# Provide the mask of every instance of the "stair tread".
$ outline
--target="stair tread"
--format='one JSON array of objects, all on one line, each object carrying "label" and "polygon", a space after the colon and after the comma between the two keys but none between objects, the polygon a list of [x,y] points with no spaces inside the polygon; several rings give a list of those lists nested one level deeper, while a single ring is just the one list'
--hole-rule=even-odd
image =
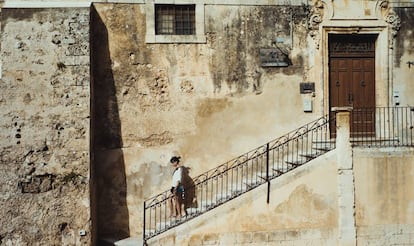
[{"label": "stair tread", "polygon": [[285,161],[286,163],[291,165],[298,166],[305,164],[307,161]]},{"label": "stair tread", "polygon": [[331,150],[335,148],[328,147],[322,148],[324,147],[314,147],[313,149],[326,152],[330,151]]},{"label": "stair tread", "polygon": [[132,246],[141,245],[143,244],[142,239],[143,238],[133,237],[129,237],[112,243],[116,246]]},{"label": "stair tread", "polygon": [[300,156],[307,158],[315,158],[319,156],[320,155],[322,154],[320,153],[313,153],[311,154],[300,154]]}]

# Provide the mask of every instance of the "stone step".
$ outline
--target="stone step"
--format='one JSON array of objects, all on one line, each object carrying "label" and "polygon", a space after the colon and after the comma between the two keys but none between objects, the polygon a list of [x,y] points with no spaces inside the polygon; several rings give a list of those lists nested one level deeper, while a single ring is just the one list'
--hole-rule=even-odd
[{"label": "stone step", "polygon": [[202,200],[198,199],[198,207],[196,208],[187,208],[187,218],[185,217],[184,217],[180,219],[176,219],[172,218],[167,220],[168,221],[158,222],[156,225],[156,231],[161,231],[177,225],[183,223],[188,218],[192,218],[195,217],[201,213],[205,212],[218,206],[226,202],[231,199],[240,195],[247,191],[245,190],[247,189],[240,189],[240,186],[237,190],[236,188],[227,194],[223,193],[224,194],[216,194],[215,196],[215,200]]},{"label": "stone step", "polygon": [[[266,181],[266,172],[255,172],[250,175],[242,177],[244,178],[238,177],[237,184],[224,184],[224,188],[222,187],[214,187],[207,193],[202,193],[204,197],[197,197],[198,207],[196,208],[188,208],[187,211],[188,215],[180,219],[168,219],[162,222],[157,222],[152,229],[146,231],[146,235],[159,234],[172,228],[183,224],[188,220],[196,217],[225,203],[230,200],[235,198],[252,189],[262,184]],[[297,162],[294,161],[290,162],[286,161],[276,169],[270,169],[269,176],[270,178],[274,178],[310,161],[311,160],[319,156],[319,153],[325,153],[323,150],[313,155],[303,155],[301,159]],[[221,193],[217,194],[214,194],[218,189]],[[225,189],[222,193],[220,188]]]},{"label": "stone step", "polygon": [[142,237],[129,237],[127,238],[122,239],[106,238],[100,238],[99,241],[98,245],[103,246],[141,246],[143,245],[143,241]]},{"label": "stone step", "polygon": [[114,245],[117,246],[139,246],[143,245],[143,241],[142,237],[138,238],[139,237],[129,237],[115,242]]}]

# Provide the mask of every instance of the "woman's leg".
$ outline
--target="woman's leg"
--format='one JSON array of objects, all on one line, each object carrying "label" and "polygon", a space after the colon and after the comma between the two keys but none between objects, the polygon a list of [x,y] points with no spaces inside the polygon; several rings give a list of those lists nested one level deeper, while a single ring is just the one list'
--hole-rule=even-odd
[{"label": "woman's leg", "polygon": [[181,194],[176,194],[175,197],[175,208],[177,212],[177,217],[181,218],[182,216],[182,209]]}]

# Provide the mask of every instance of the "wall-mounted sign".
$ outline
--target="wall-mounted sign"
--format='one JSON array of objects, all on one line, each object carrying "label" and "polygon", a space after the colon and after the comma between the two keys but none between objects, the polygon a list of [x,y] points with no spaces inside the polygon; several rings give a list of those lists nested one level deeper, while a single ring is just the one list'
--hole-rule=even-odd
[{"label": "wall-mounted sign", "polygon": [[301,82],[300,85],[300,93],[303,94],[311,93],[315,92],[315,83],[311,82]]},{"label": "wall-mounted sign", "polygon": [[287,54],[280,49],[278,48],[261,48],[260,51],[261,66],[264,67],[285,67],[289,65],[290,61]]}]

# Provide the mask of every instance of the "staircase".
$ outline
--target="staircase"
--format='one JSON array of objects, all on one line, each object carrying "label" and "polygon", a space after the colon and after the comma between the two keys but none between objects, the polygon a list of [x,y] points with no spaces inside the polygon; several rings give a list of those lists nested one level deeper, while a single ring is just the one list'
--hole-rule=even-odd
[{"label": "staircase", "polygon": [[151,198],[147,199],[144,203],[144,220],[143,239],[144,243],[148,240],[166,231],[201,215],[265,183],[286,173],[335,148],[335,141],[330,138],[329,129],[329,125],[334,119],[328,116],[324,116],[289,133],[206,172],[194,178],[196,198],[195,206],[186,209],[188,215],[183,218],[179,219],[172,218],[170,212],[170,201],[171,195],[170,191],[165,191]]},{"label": "staircase", "polygon": [[[268,183],[272,180],[326,153],[335,148],[335,139],[331,138],[333,124],[335,128],[335,117],[324,116],[289,133],[227,162],[194,178],[196,198],[195,206],[187,208],[187,216],[180,219],[171,218],[169,204],[171,196],[169,191],[165,191],[144,201],[143,241],[145,245],[148,240],[201,215],[254,189],[261,185]],[[355,109],[352,114],[359,121],[363,119],[375,119],[374,128],[366,129],[367,135],[361,134],[365,131],[358,131],[358,136],[351,138],[352,145],[367,147],[389,147],[414,146],[414,107],[399,107],[397,108]],[[269,191],[267,201],[269,200]]]}]

